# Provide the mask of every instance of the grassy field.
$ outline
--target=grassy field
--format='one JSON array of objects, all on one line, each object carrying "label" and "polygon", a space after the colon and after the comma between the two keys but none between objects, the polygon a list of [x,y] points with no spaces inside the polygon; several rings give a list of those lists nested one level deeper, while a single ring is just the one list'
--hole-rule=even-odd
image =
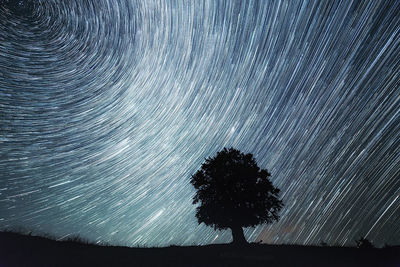
[{"label": "grassy field", "polygon": [[8,232],[0,232],[0,266],[10,267],[15,266],[400,266],[400,247],[390,247],[382,249],[366,249],[335,247],[318,247],[308,246],[250,244],[245,247],[236,247],[229,244],[183,247],[145,248],[136,248],[105,246],[100,246],[82,243],[78,240],[72,241],[56,241],[41,237],[25,235]]}]

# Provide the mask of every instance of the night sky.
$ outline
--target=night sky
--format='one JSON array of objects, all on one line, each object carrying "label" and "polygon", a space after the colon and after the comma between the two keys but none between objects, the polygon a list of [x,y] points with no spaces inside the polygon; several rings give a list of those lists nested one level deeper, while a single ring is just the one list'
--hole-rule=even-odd
[{"label": "night sky", "polygon": [[186,245],[231,242],[231,231],[217,231],[197,223],[192,199],[194,190],[189,181],[206,157],[213,156],[224,147],[233,147],[254,155],[259,166],[272,172],[271,181],[279,188],[285,205],[279,222],[245,230],[248,240],[280,244],[306,244],[355,245],[355,240],[365,236],[377,246],[400,243],[400,30],[400,1],[208,1],[54,0],[23,1],[0,0],[0,229],[22,229],[63,239],[78,235],[91,241],[130,246],[149,246]]}]

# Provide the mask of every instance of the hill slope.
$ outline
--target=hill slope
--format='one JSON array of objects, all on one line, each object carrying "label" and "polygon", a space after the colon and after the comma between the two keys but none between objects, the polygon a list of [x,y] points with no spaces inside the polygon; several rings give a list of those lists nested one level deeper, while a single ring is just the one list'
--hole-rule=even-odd
[{"label": "hill slope", "polygon": [[281,245],[283,246],[259,245],[253,244],[243,248],[234,247],[228,244],[203,246],[154,248],[138,248],[99,246],[74,242],[60,242],[41,237],[29,236],[14,233],[2,232],[0,236],[0,266],[137,266],[400,266],[400,247],[381,249],[368,249],[325,247],[297,246]]}]

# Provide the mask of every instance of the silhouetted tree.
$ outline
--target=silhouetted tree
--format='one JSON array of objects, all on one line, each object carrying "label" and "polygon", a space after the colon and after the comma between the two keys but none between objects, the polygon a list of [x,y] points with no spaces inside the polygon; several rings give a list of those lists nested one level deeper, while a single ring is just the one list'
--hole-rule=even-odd
[{"label": "silhouetted tree", "polygon": [[267,223],[271,223],[279,220],[278,213],[284,205],[279,198],[279,189],[275,188],[269,179],[270,174],[267,170],[259,168],[252,154],[245,154],[233,148],[228,149],[224,148],[222,151],[218,152],[216,156],[207,158],[200,168],[191,178],[190,182],[197,191],[193,199],[193,204],[200,204],[196,210],[196,215],[199,224],[202,223],[220,230],[230,228],[232,232],[233,239],[233,243],[238,244],[246,243],[243,231],[243,227],[253,227],[260,224]]},{"label": "silhouetted tree", "polygon": [[325,247],[329,246],[328,245],[325,241],[321,241],[320,244],[320,246]]},{"label": "silhouetted tree", "polygon": [[357,247],[360,248],[374,248],[373,244],[366,238],[361,238],[358,240],[356,240]]}]

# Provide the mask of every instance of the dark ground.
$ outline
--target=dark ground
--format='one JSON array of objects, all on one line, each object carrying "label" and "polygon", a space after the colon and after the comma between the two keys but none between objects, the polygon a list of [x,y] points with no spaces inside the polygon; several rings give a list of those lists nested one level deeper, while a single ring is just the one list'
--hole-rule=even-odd
[{"label": "dark ground", "polygon": [[41,237],[24,235],[8,232],[0,232],[0,267],[23,266],[396,266],[400,266],[400,246],[381,249],[366,249],[335,247],[320,247],[285,245],[270,245],[252,244],[246,247],[235,247],[228,244],[184,247],[148,248],[138,248],[99,246],[69,241],[60,242]]}]

